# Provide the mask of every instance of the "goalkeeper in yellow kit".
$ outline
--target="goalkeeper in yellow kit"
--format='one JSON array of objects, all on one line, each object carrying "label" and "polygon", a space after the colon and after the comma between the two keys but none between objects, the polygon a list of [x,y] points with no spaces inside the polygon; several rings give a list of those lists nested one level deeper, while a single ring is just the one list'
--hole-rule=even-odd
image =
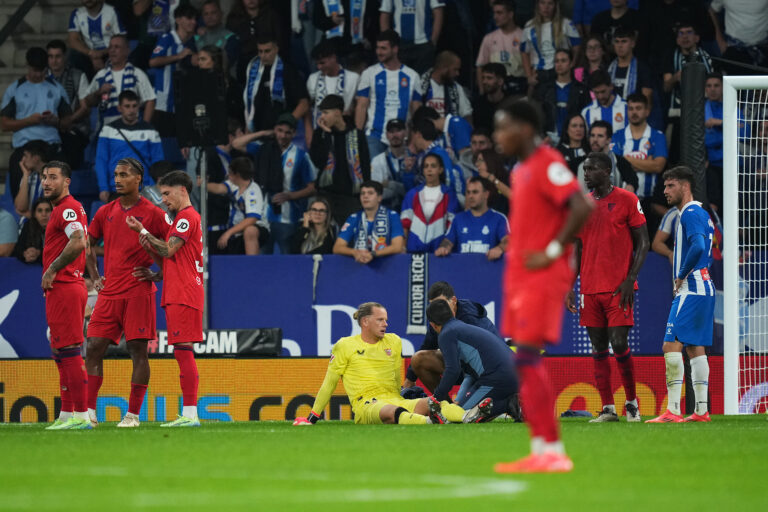
[{"label": "goalkeeper in yellow kit", "polygon": [[492,403],[491,399],[484,400],[468,411],[447,401],[439,402],[432,397],[407,400],[399,395],[403,369],[402,352],[402,341],[397,335],[387,332],[387,311],[381,304],[370,302],[360,305],[354,316],[362,330],[359,335],[341,338],[334,346],[326,375],[308,418],[297,418],[293,425],[310,425],[316,422],[327,405],[341,377],[357,424],[421,424],[455,422],[471,423],[480,421],[490,414]]}]

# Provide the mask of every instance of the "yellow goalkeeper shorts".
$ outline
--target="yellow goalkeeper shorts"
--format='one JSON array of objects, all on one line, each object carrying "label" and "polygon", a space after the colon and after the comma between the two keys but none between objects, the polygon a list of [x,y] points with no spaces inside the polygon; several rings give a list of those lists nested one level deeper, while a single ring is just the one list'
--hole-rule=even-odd
[{"label": "yellow goalkeeper shorts", "polygon": [[354,409],[355,417],[355,424],[381,424],[383,423],[380,417],[380,411],[386,405],[393,405],[397,407],[401,407],[412,413],[420,399],[412,399],[408,400],[403,398],[398,395],[380,398],[360,398],[361,404]]}]

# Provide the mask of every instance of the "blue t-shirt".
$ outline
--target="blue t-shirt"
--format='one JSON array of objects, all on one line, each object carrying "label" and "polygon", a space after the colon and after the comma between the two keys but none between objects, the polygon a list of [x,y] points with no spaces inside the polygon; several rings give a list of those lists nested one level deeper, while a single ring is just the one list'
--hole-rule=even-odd
[{"label": "blue t-shirt", "polygon": [[[393,238],[400,236],[404,236],[403,228],[398,214],[391,210],[387,209],[389,228],[385,231],[380,236],[375,228],[377,221],[375,217],[373,221],[366,220],[366,249],[371,250],[378,250],[382,249],[384,245],[389,246]],[[349,216],[339,234],[339,238],[345,240],[349,246],[354,248],[359,235],[360,221],[360,217],[366,213],[362,210]],[[383,237],[383,241],[378,239]]]},{"label": "blue t-shirt", "polygon": [[447,128],[444,135],[445,141],[445,146],[451,149],[457,159],[460,152],[466,148],[470,147],[472,130],[472,126],[463,117],[452,115],[447,115],[446,120]]},{"label": "blue t-shirt", "polygon": [[571,85],[570,81],[569,83],[562,86],[558,83],[556,83],[556,132],[559,134],[563,133],[567,128],[563,126],[567,116],[567,107]]},{"label": "blue t-shirt", "polygon": [[486,253],[492,248],[497,246],[508,233],[508,226],[507,217],[491,208],[478,218],[469,210],[461,212],[455,216],[445,237],[453,244],[453,252],[466,253]]},{"label": "blue t-shirt", "polygon": [[[710,165],[719,166],[723,166],[723,134],[722,125],[708,128],[705,131],[705,143],[707,150],[707,155]],[[705,106],[705,122],[712,118],[723,120],[723,103],[715,101],[707,100]]]},{"label": "blue t-shirt", "polygon": [[[5,91],[0,108],[0,115],[13,119],[24,119],[36,113],[51,112],[60,118],[71,113],[68,96],[62,85],[57,82],[51,77],[47,77],[42,82],[34,83],[22,78],[12,83]],[[12,146],[17,149],[32,140],[42,140],[50,144],[57,144],[61,142],[58,130],[54,125],[38,124],[23,128],[14,132],[12,138]]]}]

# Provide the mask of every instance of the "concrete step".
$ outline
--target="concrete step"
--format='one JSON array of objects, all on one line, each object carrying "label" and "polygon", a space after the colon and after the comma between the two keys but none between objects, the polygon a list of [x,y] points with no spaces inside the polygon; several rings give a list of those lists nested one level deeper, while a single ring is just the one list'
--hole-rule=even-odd
[{"label": "concrete step", "polygon": [[[68,26],[69,18],[73,9],[73,6],[45,6],[37,5],[28,12],[20,25],[14,30],[14,35],[27,32],[48,33],[55,33],[63,30],[67,30]],[[6,22],[15,12],[17,7],[11,7],[4,4],[0,8],[0,26],[4,26]]]}]

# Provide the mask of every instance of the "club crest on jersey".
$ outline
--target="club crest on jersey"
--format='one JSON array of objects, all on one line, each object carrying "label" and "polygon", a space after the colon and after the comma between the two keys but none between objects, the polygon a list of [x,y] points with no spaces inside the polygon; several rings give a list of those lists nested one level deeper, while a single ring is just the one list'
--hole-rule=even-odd
[{"label": "club crest on jersey", "polygon": [[615,122],[618,123],[622,123],[624,120],[623,115],[620,113],[616,113],[614,119]]},{"label": "club crest on jersey", "polygon": [[73,221],[77,219],[77,215],[76,212],[72,209],[68,208],[63,211],[63,217],[64,221],[68,222]]},{"label": "club crest on jersey", "polygon": [[188,220],[184,219],[180,219],[176,224],[176,230],[181,233],[187,232],[190,226]]},{"label": "club crest on jersey", "polygon": [[559,162],[552,162],[547,169],[547,175],[550,182],[557,186],[563,186],[573,181],[574,175],[566,166]]},{"label": "club crest on jersey", "polygon": [[392,354],[392,350],[390,349],[385,349],[385,352],[387,356],[391,356]]},{"label": "club crest on jersey", "polygon": [[401,78],[400,84],[402,88],[408,87],[409,84],[408,79],[407,77],[402,77],[404,78]]}]

